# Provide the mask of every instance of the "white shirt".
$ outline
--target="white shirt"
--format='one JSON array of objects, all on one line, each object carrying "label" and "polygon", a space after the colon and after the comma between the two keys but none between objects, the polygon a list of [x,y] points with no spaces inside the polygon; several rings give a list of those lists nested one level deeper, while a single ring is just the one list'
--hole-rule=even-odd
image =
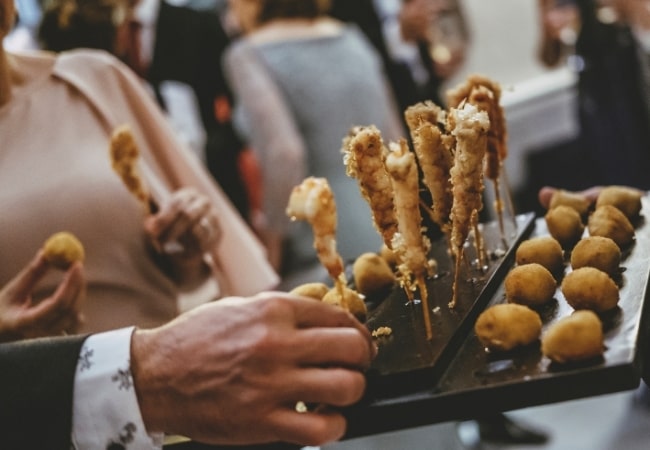
[{"label": "white shirt", "polygon": [[135,328],[131,327],[92,335],[85,342],[80,352],[74,384],[72,425],[72,447],[79,450],[104,449],[114,443],[128,450],[162,450],[163,434],[149,435],[145,428],[137,400],[130,368],[130,356],[131,336]]}]

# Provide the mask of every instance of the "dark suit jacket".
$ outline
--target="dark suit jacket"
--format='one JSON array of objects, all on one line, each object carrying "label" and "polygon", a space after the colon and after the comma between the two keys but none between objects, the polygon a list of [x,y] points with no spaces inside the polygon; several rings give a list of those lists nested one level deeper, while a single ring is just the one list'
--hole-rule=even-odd
[{"label": "dark suit jacket", "polygon": [[0,448],[15,450],[27,449],[70,450],[70,442],[73,389],[75,373],[80,350],[86,336],[73,336],[64,338],[29,340],[14,343],[0,344]]},{"label": "dark suit jacket", "polygon": [[[215,116],[214,103],[216,98],[223,96],[230,99],[231,95],[221,68],[221,57],[230,40],[215,13],[195,10],[190,8],[173,6],[162,1],[157,23],[155,43],[152,60],[147,76],[149,82],[156,88],[162,81],[178,81],[189,85],[193,90],[198,101],[204,127],[207,135],[206,152],[208,168],[237,208],[243,214],[248,210],[248,204],[245,188],[237,170],[237,156],[244,145],[235,133],[230,122],[220,123]],[[163,100],[158,96],[159,103],[165,107]]]}]

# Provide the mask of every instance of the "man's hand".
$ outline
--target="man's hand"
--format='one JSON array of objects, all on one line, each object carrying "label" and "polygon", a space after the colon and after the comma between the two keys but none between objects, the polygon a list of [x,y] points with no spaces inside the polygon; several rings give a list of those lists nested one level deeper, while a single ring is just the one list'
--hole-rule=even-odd
[{"label": "man's hand", "polygon": [[[271,442],[284,442],[305,445],[320,445],[340,438],[345,432],[345,418],[334,408],[351,405],[362,397],[365,387],[364,371],[376,353],[368,330],[344,310],[315,301],[280,293],[264,293],[250,299],[228,298],[195,309],[164,326],[150,331],[136,330],[132,343],[132,370],[142,414],[149,432],[161,431],[184,435],[201,442],[216,444],[249,444]],[[305,412],[296,411],[297,401],[316,406]]]}]

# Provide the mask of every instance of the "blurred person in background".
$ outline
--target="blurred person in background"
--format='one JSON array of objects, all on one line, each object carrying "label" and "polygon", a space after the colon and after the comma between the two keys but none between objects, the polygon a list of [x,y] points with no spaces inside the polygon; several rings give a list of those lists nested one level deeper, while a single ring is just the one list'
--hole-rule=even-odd
[{"label": "blurred person in background", "polygon": [[244,33],[243,37],[232,45],[225,57],[224,66],[234,93],[237,123],[258,156],[262,170],[264,210],[268,225],[265,240],[273,263],[283,275],[288,286],[304,281],[320,281],[327,275],[316,259],[311,228],[304,222],[291,223],[285,212],[291,190],[307,175],[327,178],[335,196],[338,214],[337,247],[345,259],[354,258],[365,251],[378,251],[381,246],[380,236],[373,228],[369,206],[362,197],[355,180],[346,175],[341,152],[342,140],[353,126],[374,124],[381,130],[386,140],[396,140],[405,135],[395,101],[384,73],[381,59],[366,37],[357,29],[327,16],[328,2],[320,0],[231,0],[230,5]]},{"label": "blurred person in background", "polygon": [[[180,143],[157,106],[133,72],[108,53],[95,50],[79,50],[59,53],[41,52],[7,52],[3,47],[0,53],[0,134],[2,138],[2,164],[0,168],[0,207],[4,211],[0,223],[0,285],[4,285],[26,267],[48,236],[64,229],[78,236],[86,250],[84,269],[87,295],[81,311],[85,319],[78,332],[99,331],[130,325],[147,327],[161,325],[176,317],[185,300],[202,303],[227,294],[251,294],[275,285],[278,279],[267,263],[264,250],[199,161]],[[110,138],[116,126],[130,124],[141,155],[140,168],[158,208],[144,215],[141,203],[129,192],[112,168],[108,150]],[[48,273],[33,289],[31,296],[36,303],[52,294],[61,281],[58,273]],[[14,23],[2,23],[4,36]]]},{"label": "blurred person in background", "polygon": [[[567,61],[578,74],[578,97],[577,114],[580,131],[574,158],[567,164],[560,165],[549,163],[549,171],[555,171],[558,176],[552,180],[543,180],[542,184],[550,184],[571,189],[583,189],[593,185],[624,184],[644,189],[650,188],[650,179],[647,175],[650,170],[650,3],[646,0],[611,0],[605,1],[583,0],[539,0],[542,28],[542,38],[540,44],[540,59],[551,67]],[[562,178],[572,179],[570,187],[561,185]]]},{"label": "blurred person in background", "polygon": [[51,0],[46,8],[39,32],[40,41],[45,49],[60,51],[82,47],[103,49],[115,54],[142,78],[180,137],[206,165],[244,219],[251,223],[253,215],[255,199],[249,191],[254,188],[245,177],[252,171],[254,181],[257,168],[251,152],[246,150],[246,144],[234,133],[230,118],[231,95],[221,70],[221,56],[230,39],[223,27],[216,11],[203,10],[199,11],[158,0]]}]

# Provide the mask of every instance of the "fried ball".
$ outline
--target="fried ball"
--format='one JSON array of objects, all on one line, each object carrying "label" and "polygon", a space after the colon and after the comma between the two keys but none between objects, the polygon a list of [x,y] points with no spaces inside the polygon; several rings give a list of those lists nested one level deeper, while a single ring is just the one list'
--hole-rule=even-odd
[{"label": "fried ball", "polygon": [[390,267],[396,267],[398,263],[396,253],[394,252],[384,244],[383,244],[381,248],[379,253],[382,258],[386,260]]},{"label": "fried ball", "polygon": [[517,249],[515,258],[518,265],[522,265],[532,263],[538,263],[553,273],[557,273],[563,268],[564,264],[563,250],[559,242],[554,238],[550,236],[539,236],[523,241]]},{"label": "fried ball", "polygon": [[599,236],[591,236],[581,239],[574,247],[571,254],[571,265],[574,270],[584,267],[594,267],[612,275],[617,273],[621,260],[621,251],[617,244],[610,238]]},{"label": "fried ball", "polygon": [[601,320],[593,311],[581,310],[559,320],[548,328],[542,337],[542,353],[553,361],[559,363],[567,363],[591,359],[602,355],[604,351],[604,339]]},{"label": "fried ball", "polygon": [[48,238],[43,245],[44,257],[50,264],[59,269],[66,270],[75,262],[84,260],[85,254],[84,248],[81,242],[71,233],[65,231],[56,233]]},{"label": "fried ball", "polygon": [[509,303],[515,303],[530,306],[536,306],[544,304],[552,299],[557,289],[557,283],[550,271],[540,264],[536,263],[530,263],[513,268],[507,275],[505,279],[505,290],[506,298]]},{"label": "fried ball", "polygon": [[642,206],[641,199],[643,194],[640,190],[623,186],[610,186],[602,189],[598,196],[596,203],[596,208],[605,205],[610,205],[616,207],[630,219],[636,218],[640,213]]},{"label": "fried ball", "polygon": [[590,216],[588,222],[588,230],[590,235],[595,236],[602,236],[611,238],[621,249],[631,244],[634,239],[635,232],[633,226],[625,214],[615,207],[610,205],[604,205],[597,208]]},{"label": "fried ball", "polygon": [[356,288],[360,293],[368,297],[386,292],[395,282],[395,276],[391,268],[385,259],[374,253],[364,253],[357,258],[353,265],[353,276]]},{"label": "fried ball", "polygon": [[480,314],[475,324],[474,330],[482,345],[490,351],[508,351],[518,347],[530,344],[540,337],[542,326],[542,322],[539,314],[524,305],[514,304],[498,304],[488,308]]},{"label": "fried ball", "polygon": [[561,290],[568,304],[577,310],[582,309],[588,309],[598,312],[602,312],[610,310],[618,304],[619,298],[619,293],[618,286],[607,273],[593,267],[582,267],[571,272],[565,276],[561,286]]},{"label": "fried ball", "polygon": [[581,238],[584,231],[584,226],[580,214],[574,209],[568,206],[561,205],[549,210],[545,216],[545,220],[550,234],[557,240],[564,249],[570,249]]},{"label": "fried ball", "polygon": [[577,211],[580,216],[586,217],[590,207],[590,201],[583,195],[579,193],[562,190],[561,189],[554,192],[550,200],[549,210],[561,205],[570,207]]},{"label": "fried ball", "polygon": [[326,284],[319,282],[313,282],[311,283],[306,283],[295,287],[288,293],[292,294],[315,299],[321,301],[330,289]]},{"label": "fried ball", "polygon": [[338,287],[331,288],[323,297],[322,301],[328,304],[341,307],[347,310],[357,318],[360,322],[365,322],[367,315],[367,309],[363,295],[356,291],[347,287],[343,287],[343,298],[341,297]]}]

